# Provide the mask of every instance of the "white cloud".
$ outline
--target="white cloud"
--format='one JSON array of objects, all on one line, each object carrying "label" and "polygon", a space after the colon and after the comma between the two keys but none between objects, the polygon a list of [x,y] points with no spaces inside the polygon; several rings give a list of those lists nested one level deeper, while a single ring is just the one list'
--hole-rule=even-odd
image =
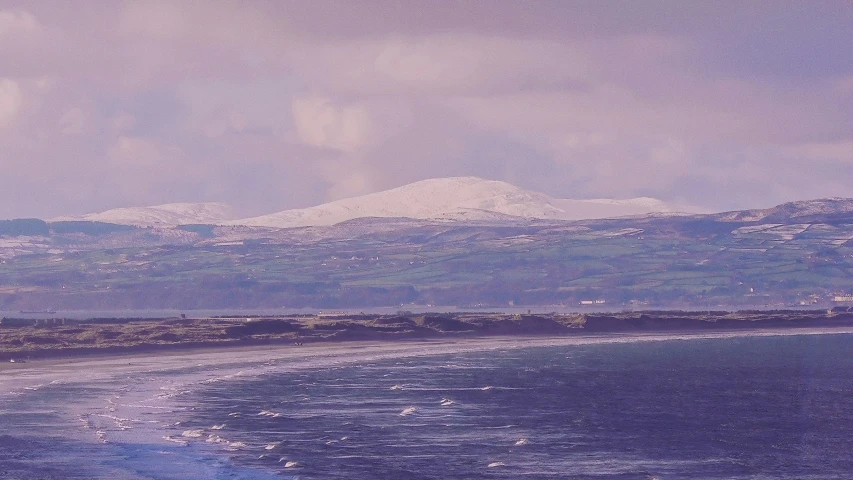
[{"label": "white cloud", "polygon": [[75,107],[70,109],[63,114],[59,121],[60,129],[61,133],[68,135],[82,135],[87,129],[87,118],[80,108]]},{"label": "white cloud", "polygon": [[0,37],[27,34],[37,31],[40,27],[38,22],[34,16],[28,12],[20,10],[0,10]]},{"label": "white cloud", "polygon": [[[160,166],[173,168],[179,166],[182,155],[181,150],[175,146],[161,144],[155,139],[126,136],[119,136],[108,152],[108,157],[116,166],[131,166],[149,168],[153,169]],[[159,175],[163,172],[152,172],[154,174]]]},{"label": "white cloud", "polygon": [[[176,189],[188,200],[223,191],[221,200],[284,208],[391,187],[432,176],[482,175],[565,196],[685,195],[687,203],[732,204],[746,189],[732,179],[736,170],[749,182],[776,185],[748,193],[777,200],[801,183],[814,184],[815,195],[828,181],[849,182],[850,145],[843,139],[853,120],[849,107],[853,77],[837,48],[826,53],[831,65],[792,49],[790,70],[767,73],[755,50],[764,44],[795,49],[817,23],[801,22],[803,31],[788,42],[752,42],[736,35],[719,41],[722,30],[713,22],[697,21],[693,6],[663,23],[654,9],[633,12],[592,2],[566,25],[557,5],[493,3],[462,8],[455,2],[439,2],[413,16],[411,8],[387,9],[381,2],[344,8],[321,2],[92,2],[83,4],[30,0],[24,10],[0,10],[0,157],[6,178],[0,203],[61,214],[68,204],[37,199],[70,184],[80,193],[75,209],[111,208],[130,198],[155,204],[174,197]],[[724,8],[714,20],[758,37],[786,29],[751,28],[770,25],[735,8]],[[813,77],[788,76],[814,64]],[[749,153],[767,150],[766,158]],[[821,174],[803,164],[825,169]]]},{"label": "white cloud", "polygon": [[24,99],[22,90],[17,82],[8,78],[0,78],[0,126],[7,125],[11,123],[23,106]]},{"label": "white cloud", "polygon": [[337,104],[328,98],[313,96],[294,98],[293,105],[293,113],[295,126],[299,137],[306,144],[318,147],[335,149],[348,153],[354,153],[371,145],[375,139],[375,130],[370,113],[365,107],[358,105],[345,105]]},{"label": "white cloud", "polygon": [[447,95],[515,91],[519,89],[565,87],[589,76],[590,63],[582,51],[570,44],[547,40],[452,34],[416,36],[394,36],[321,43],[294,43],[286,55],[290,66],[313,86],[328,92],[389,95],[402,94],[436,94]]}]

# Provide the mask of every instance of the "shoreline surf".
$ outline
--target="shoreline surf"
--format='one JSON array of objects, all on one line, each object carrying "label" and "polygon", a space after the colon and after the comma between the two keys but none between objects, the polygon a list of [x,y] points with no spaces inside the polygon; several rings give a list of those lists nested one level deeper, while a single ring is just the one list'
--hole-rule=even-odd
[{"label": "shoreline surf", "polygon": [[[501,355],[510,350],[544,347],[565,347],[648,342],[664,342],[737,338],[818,335],[852,335],[853,327],[837,328],[790,329],[689,333],[596,334],[572,336],[511,338],[507,337],[442,339],[429,341],[331,342],[294,347],[290,346],[223,349],[189,350],[120,356],[41,360],[19,365],[12,369],[0,370],[0,406],[12,411],[33,398],[50,399],[50,409],[61,422],[55,433],[98,449],[97,445],[105,443],[103,452],[137,452],[150,460],[170,454],[182,455],[189,464],[219,455],[228,456],[244,447],[212,423],[201,433],[205,438],[196,438],[198,426],[183,423],[194,415],[196,397],[210,387],[228,388],[232,381],[243,381],[283,373],[296,375],[324,369],[371,364],[382,361],[494,351]],[[65,392],[68,401],[55,400],[55,392]]]}]

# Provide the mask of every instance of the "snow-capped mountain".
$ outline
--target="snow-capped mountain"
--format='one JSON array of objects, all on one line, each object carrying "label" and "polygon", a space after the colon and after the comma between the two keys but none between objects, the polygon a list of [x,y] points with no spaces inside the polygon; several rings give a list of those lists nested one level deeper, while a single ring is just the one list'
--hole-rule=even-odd
[{"label": "snow-capped mountain", "polygon": [[78,216],[65,216],[52,219],[50,221],[71,221],[75,220],[94,221],[126,225],[164,227],[191,224],[219,224],[233,218],[231,207],[222,203],[173,203],[156,206],[117,208],[98,213],[94,213]]},{"label": "snow-capped mountain", "polygon": [[646,197],[623,200],[599,199],[586,200],[556,199],[542,193],[525,190],[505,182],[481,179],[476,177],[454,177],[424,180],[386,191],[336,201],[309,208],[288,210],[263,216],[231,221],[226,224],[265,227],[284,228],[331,225],[358,218],[369,217],[392,217],[452,221],[499,221],[510,219],[573,220],[671,212],[677,209],[659,200]]},{"label": "snow-capped mountain", "polygon": [[841,215],[853,213],[853,198],[844,198],[835,197],[829,198],[790,202],[766,209],[754,209],[721,213],[715,215],[716,219],[724,221],[749,222],[758,222],[787,221],[799,219],[808,220],[808,217],[819,215],[825,216],[830,215]]}]

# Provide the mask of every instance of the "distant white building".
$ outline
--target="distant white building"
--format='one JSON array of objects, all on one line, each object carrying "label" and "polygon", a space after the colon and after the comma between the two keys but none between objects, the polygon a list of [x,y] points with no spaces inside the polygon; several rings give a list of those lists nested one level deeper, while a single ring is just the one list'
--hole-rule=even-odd
[{"label": "distant white building", "polygon": [[835,295],[833,299],[834,302],[853,302],[853,295]]}]

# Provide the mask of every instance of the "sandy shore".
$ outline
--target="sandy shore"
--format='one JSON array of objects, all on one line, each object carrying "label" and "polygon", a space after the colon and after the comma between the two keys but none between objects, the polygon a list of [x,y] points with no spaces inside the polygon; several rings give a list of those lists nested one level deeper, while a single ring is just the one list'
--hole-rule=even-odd
[{"label": "sandy shore", "polygon": [[302,355],[314,351],[312,344],[324,351],[362,345],[410,345],[461,342],[511,342],[527,338],[568,338],[573,339],[612,335],[648,336],[736,332],[789,330],[795,332],[819,328],[840,329],[853,327],[853,313],[835,313],[823,311],[774,311],[770,312],[630,312],[603,314],[546,315],[464,314],[350,315],[333,317],[311,316],[200,318],[129,319],[113,318],[78,320],[63,319],[35,320],[3,318],[0,329],[0,370],[18,369],[22,360],[144,356],[173,356],[186,352],[295,351]]},{"label": "sandy shore", "polygon": [[852,327],[839,327],[763,329],[705,332],[689,332],[611,333],[565,336],[552,336],[453,338],[430,340],[370,341],[346,341],[311,344],[299,346],[289,345],[241,346],[206,348],[172,346],[168,351],[92,354],[35,360],[25,363],[0,363],[0,387],[9,386],[10,380],[38,378],[41,383],[62,379],[72,380],[82,372],[112,374],[146,371],[164,372],[194,366],[203,369],[258,364],[286,364],[297,366],[319,362],[347,363],[370,359],[449,354],[465,351],[617,343],[770,336],[853,334]]}]

